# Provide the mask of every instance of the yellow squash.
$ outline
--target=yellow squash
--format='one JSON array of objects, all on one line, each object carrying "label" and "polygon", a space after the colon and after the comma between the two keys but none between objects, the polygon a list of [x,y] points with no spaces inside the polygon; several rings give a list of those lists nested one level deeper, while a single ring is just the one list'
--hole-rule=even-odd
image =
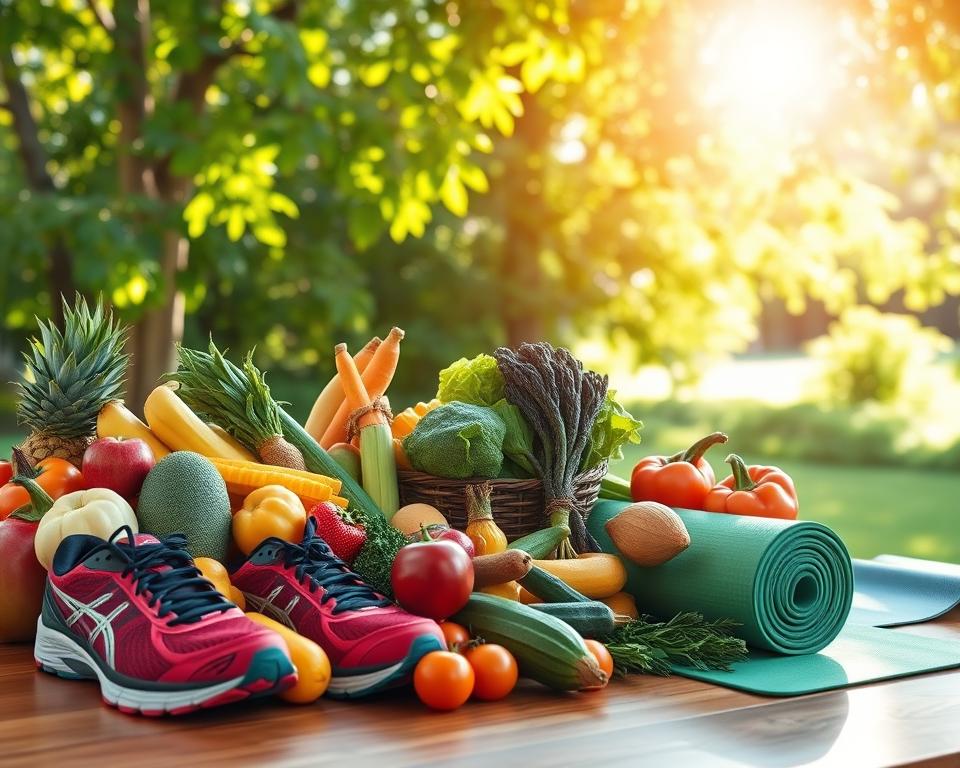
[{"label": "yellow squash", "polygon": [[315,642],[280,623],[262,614],[251,612],[246,614],[249,619],[276,632],[284,641],[291,659],[297,671],[297,684],[280,694],[280,698],[288,702],[300,704],[308,704],[317,700],[326,690],[329,685],[332,673],[330,661],[323,649]]},{"label": "yellow squash", "polygon": [[144,402],[144,414],[151,430],[159,439],[173,450],[181,450],[192,451],[209,458],[221,458],[251,461],[256,461],[256,457],[248,451],[241,449],[223,439],[198,417],[176,394],[170,386],[162,385],[154,389]]},{"label": "yellow squash", "polygon": [[587,597],[600,600],[608,598],[622,590],[627,580],[627,573],[625,567],[617,556],[603,553],[585,553],[574,559],[552,560],[534,560],[534,564],[547,571]]},{"label": "yellow squash", "polygon": [[127,409],[122,401],[114,400],[103,406],[98,414],[97,423],[97,437],[136,438],[143,440],[150,448],[157,462],[170,453],[170,449],[152,432],[148,426]]}]

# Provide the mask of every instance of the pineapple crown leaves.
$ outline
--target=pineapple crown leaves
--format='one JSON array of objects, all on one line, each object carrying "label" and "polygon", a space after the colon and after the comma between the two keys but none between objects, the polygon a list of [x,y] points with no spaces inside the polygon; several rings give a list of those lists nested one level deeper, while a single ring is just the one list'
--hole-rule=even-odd
[{"label": "pineapple crown leaves", "polygon": [[129,358],[123,351],[128,330],[118,322],[99,298],[92,310],[84,297],[77,295],[72,306],[63,300],[64,327],[62,331],[51,321],[43,322],[38,317],[39,337],[31,337],[29,351],[22,354],[27,367],[19,383],[18,421],[34,430],[66,438],[86,436],[94,433],[98,412],[108,402],[121,397]]},{"label": "pineapple crown leaves", "polygon": [[178,394],[190,408],[208,420],[216,422],[246,447],[256,453],[264,442],[282,433],[279,405],[272,397],[264,375],[254,364],[252,350],[245,356],[242,369],[229,362],[211,339],[207,353],[178,345],[178,369],[164,378],[179,382]]}]

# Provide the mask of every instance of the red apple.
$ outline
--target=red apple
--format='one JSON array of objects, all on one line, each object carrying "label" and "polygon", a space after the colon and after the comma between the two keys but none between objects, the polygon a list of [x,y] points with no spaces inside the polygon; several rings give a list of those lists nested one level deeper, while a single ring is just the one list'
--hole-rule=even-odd
[{"label": "red apple", "polygon": [[91,488],[107,488],[114,491],[126,499],[132,499],[138,495],[147,474],[155,464],[153,452],[146,442],[137,438],[126,439],[111,437],[96,439],[85,451],[81,469],[86,485]]}]

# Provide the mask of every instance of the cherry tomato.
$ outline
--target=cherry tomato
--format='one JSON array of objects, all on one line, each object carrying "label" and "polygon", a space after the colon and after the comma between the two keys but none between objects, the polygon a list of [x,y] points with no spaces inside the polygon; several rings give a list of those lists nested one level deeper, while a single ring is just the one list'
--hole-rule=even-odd
[{"label": "cherry tomato", "polygon": [[467,629],[461,625],[454,622],[444,621],[439,625],[444,636],[448,650],[454,650],[456,645],[464,646],[470,639],[470,635]]},{"label": "cherry tomato", "polygon": [[495,644],[481,644],[468,649],[463,654],[473,669],[475,677],[473,697],[485,701],[495,701],[506,697],[515,687],[518,677],[518,668],[515,658],[506,648]]},{"label": "cherry tomato", "polygon": [[474,671],[470,664],[462,655],[446,651],[432,651],[420,660],[414,672],[414,687],[419,698],[428,707],[443,711],[456,709],[467,701],[473,690],[475,678]]},{"label": "cherry tomato", "polygon": [[611,679],[614,671],[614,664],[613,659],[610,653],[603,643],[593,639],[586,639],[584,641],[588,649],[597,661],[602,671],[606,674],[607,680]]},{"label": "cherry tomato", "polygon": [[13,469],[11,461],[0,460],[0,485],[6,484],[13,476]]}]

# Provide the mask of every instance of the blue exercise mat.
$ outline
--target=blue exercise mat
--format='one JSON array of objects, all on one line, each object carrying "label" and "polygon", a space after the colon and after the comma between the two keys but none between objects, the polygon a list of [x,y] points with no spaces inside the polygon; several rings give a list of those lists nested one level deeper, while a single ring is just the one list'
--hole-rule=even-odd
[{"label": "blue exercise mat", "polygon": [[854,596],[848,624],[882,627],[890,627],[923,622],[937,618],[960,604],[960,565],[950,564],[892,555],[881,555],[873,560],[853,560]]}]

